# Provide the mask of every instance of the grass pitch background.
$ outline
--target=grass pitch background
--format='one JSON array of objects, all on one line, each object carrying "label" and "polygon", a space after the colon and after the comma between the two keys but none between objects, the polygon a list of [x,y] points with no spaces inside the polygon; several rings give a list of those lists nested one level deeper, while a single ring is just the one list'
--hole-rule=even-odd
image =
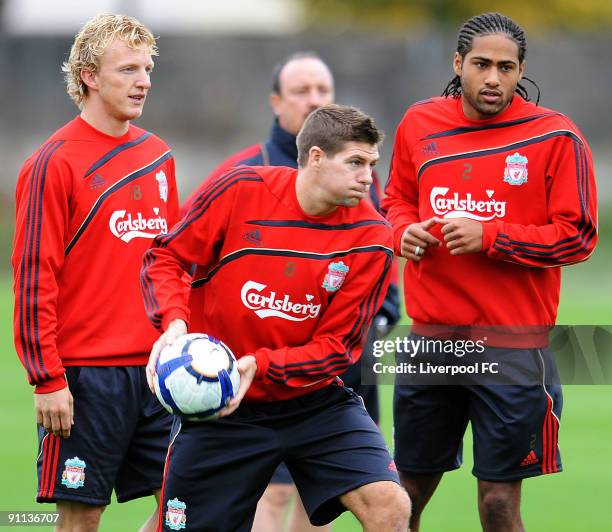
[{"label": "grass pitch background", "polygon": [[[523,516],[528,531],[572,531],[609,532],[612,525],[612,506],[609,501],[612,490],[612,386],[582,386],[564,387],[564,407],[559,438],[565,471],[560,474],[531,479],[523,483]],[[0,460],[0,511],[51,509],[51,505],[38,505],[34,501],[36,483],[35,462],[37,450],[32,391],[26,381],[25,374],[14,352],[12,337],[12,283],[9,273],[0,273],[0,339],[5,357],[0,382],[3,427]],[[609,274],[609,260],[612,255],[612,246],[603,241],[593,258],[587,263],[565,269],[559,324],[610,324],[612,320],[612,279]],[[459,470],[445,475],[422,520],[422,529],[426,531],[455,531],[468,532],[480,530],[476,506],[476,482],[472,475],[471,436],[469,429],[464,442],[464,466]],[[114,502],[103,515],[101,530],[110,532],[137,530],[153,508],[153,498],[120,505]],[[392,386],[381,386],[382,426],[386,439],[390,442],[392,429],[391,408]],[[334,532],[360,531],[360,525],[346,513],[333,524]],[[22,527],[34,530],[45,530],[51,527]]]}]

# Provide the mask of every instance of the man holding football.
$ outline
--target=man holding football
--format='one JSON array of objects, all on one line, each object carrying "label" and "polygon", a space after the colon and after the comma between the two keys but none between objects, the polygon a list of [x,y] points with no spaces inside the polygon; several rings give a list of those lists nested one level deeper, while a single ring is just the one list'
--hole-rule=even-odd
[{"label": "man holding football", "polygon": [[[141,276],[142,292],[150,319],[163,333],[153,347],[147,370],[151,388],[160,349],[188,330],[210,334],[224,341],[237,357],[241,378],[240,389],[217,421],[176,423],[168,454],[163,492],[164,508],[181,504],[188,527],[200,530],[250,530],[257,503],[279,462],[286,462],[313,525],[327,524],[348,508],[368,531],[399,531],[407,528],[410,502],[401,486],[384,440],[355,393],[343,387],[336,377],[361,356],[363,335],[385,296],[392,260],[390,227],[368,202],[361,201],[368,195],[381,136],[369,117],[354,108],[329,105],[312,112],[297,137],[299,170],[282,167],[236,167],[210,183],[181,220],[168,235],[158,237],[145,257]],[[188,302],[182,289],[182,275],[193,264],[197,265]],[[287,302],[279,311],[277,301]],[[162,512],[160,525],[167,525]]]},{"label": "man holding football", "polygon": [[[230,156],[216,167],[180,208],[184,215],[209,183],[233,167],[238,165],[261,166],[285,166],[294,168],[298,166],[296,137],[309,113],[321,106],[334,102],[334,80],[329,67],[316,52],[303,51],[293,53],[282,60],[274,67],[272,75],[272,90],[269,96],[269,104],[276,116],[268,140],[249,146]],[[281,531],[285,510],[290,507],[296,491],[286,465],[281,464],[274,473],[270,483],[259,502],[252,532]],[[364,352],[371,351],[371,343],[378,331],[386,330],[399,320],[399,298],[396,280],[397,273],[395,269],[384,302],[373,320]],[[362,397],[367,411],[375,422],[379,422],[379,403],[377,385],[361,385],[361,361],[350,366],[340,377],[347,387],[351,388]],[[288,527],[289,531],[303,531],[312,529],[300,500],[296,499]],[[369,199],[379,210],[380,192],[376,175],[369,191]]]}]

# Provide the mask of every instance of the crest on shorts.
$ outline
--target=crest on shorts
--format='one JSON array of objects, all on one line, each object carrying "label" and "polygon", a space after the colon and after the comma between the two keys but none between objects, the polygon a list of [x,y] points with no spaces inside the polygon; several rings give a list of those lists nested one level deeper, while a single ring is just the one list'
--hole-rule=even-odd
[{"label": "crest on shorts", "polygon": [[157,179],[159,189],[160,197],[162,201],[167,202],[168,194],[168,184],[167,179],[165,174],[162,170],[155,174],[156,181]]},{"label": "crest on shorts", "polygon": [[527,157],[520,155],[517,151],[512,155],[508,156],[505,160],[506,164],[504,172],[504,181],[512,185],[521,185],[528,181],[528,174],[527,167],[528,161]]},{"label": "crest on shorts", "polygon": [[186,504],[176,498],[175,498],[167,502],[167,510],[165,516],[165,525],[172,530],[180,530],[186,528]]},{"label": "crest on shorts", "polygon": [[328,269],[323,282],[322,287],[329,292],[336,292],[342,285],[350,268],[341,261],[339,262],[333,262],[328,265]]},{"label": "crest on shorts", "polygon": [[62,474],[62,479],[61,483],[68,488],[75,489],[82,487],[84,484],[86,462],[76,457],[65,460],[65,468]]}]

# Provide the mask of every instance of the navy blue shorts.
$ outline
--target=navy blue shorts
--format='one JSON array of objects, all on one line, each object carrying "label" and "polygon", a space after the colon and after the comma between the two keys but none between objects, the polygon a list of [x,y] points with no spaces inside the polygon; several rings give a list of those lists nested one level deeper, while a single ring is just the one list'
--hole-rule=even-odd
[{"label": "navy blue shorts", "polygon": [[[360,396],[367,411],[370,416],[377,425],[379,421],[379,409],[378,390],[376,385],[363,385],[358,383],[352,386],[344,380],[347,377],[345,372],[341,377],[347,387],[351,389]],[[287,466],[282,462],[276,469],[273,474],[270,483],[273,484],[292,484],[293,480]],[[358,365],[355,365],[358,371],[360,372]],[[352,370],[348,369],[347,372]]]},{"label": "navy blue shorts", "polygon": [[113,488],[120,503],[148,495],[161,488],[164,465],[173,418],[165,411],[147,386],[144,367],[66,367],[66,375],[74,401],[74,424],[69,438],[65,439],[47,433],[39,426],[38,485],[37,502],[73,501],[94,505],[109,505]]},{"label": "navy blue shorts", "polygon": [[399,471],[409,474],[435,474],[459,468],[462,462],[462,443],[468,420],[472,425],[474,448],[474,463],[473,474],[479,479],[489,481],[510,481],[561,471],[562,467],[557,440],[563,400],[561,386],[549,376],[557,374],[554,359],[549,350],[502,349],[486,347],[488,359],[514,360],[523,365],[522,374],[539,374],[541,384],[519,385],[396,385],[394,395],[394,424],[395,460]]},{"label": "navy blue shorts", "polygon": [[293,479],[289,470],[284,462],[281,462],[278,466],[274,471],[272,476],[270,480],[270,484],[293,484]]},{"label": "navy blue shorts", "polygon": [[378,395],[378,389],[377,385],[362,384],[361,369],[361,360],[356,364],[350,366],[348,370],[340,376],[346,387],[350,388],[362,398],[364,405],[369,414],[376,424],[379,424],[380,418]]},{"label": "navy blue shorts", "polygon": [[378,481],[400,481],[382,435],[363,407],[360,399],[352,391],[337,385],[330,386],[291,400],[268,403],[244,403],[230,416],[217,420],[198,423],[177,421],[168,455],[163,491],[163,506],[160,510],[160,523],[164,530],[175,530],[184,523],[189,530],[223,531],[250,531],[257,504],[279,462],[284,461],[290,472],[312,523],[319,526],[330,522],[346,509],[339,501],[340,496],[361,486]]},{"label": "navy blue shorts", "polygon": [[[340,376],[346,387],[351,389],[360,396],[367,411],[370,416],[377,425],[379,424],[379,406],[378,389],[376,385],[369,385],[361,384],[361,363],[359,362],[349,367],[345,373]],[[272,477],[270,483],[275,484],[292,484],[293,480],[287,466],[282,462],[274,472]]]}]

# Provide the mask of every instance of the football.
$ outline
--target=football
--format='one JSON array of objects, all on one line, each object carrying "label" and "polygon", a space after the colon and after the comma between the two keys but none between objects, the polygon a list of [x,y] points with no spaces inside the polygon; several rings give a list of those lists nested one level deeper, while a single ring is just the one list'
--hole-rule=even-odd
[{"label": "football", "polygon": [[225,407],[238,390],[240,379],[235,357],[229,348],[218,339],[203,333],[190,333],[180,337],[173,343],[164,347],[157,362],[154,384],[157,397],[167,411],[189,420],[202,420],[215,418],[221,409]]}]

